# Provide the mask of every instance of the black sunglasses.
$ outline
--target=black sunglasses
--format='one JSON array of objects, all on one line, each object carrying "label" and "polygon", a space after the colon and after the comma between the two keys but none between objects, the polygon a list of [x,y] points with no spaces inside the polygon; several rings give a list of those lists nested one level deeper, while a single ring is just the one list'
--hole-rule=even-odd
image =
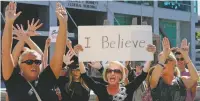
[{"label": "black sunglasses", "polygon": [[118,73],[122,73],[121,70],[117,69],[111,70],[113,69],[107,69],[106,72],[109,73],[113,73],[111,72]]},{"label": "black sunglasses", "polygon": [[183,58],[176,58],[178,62],[179,61],[183,61],[185,59]]},{"label": "black sunglasses", "polygon": [[27,60],[20,63],[26,63],[28,65],[32,65],[34,63],[37,65],[39,65],[43,62],[40,60]]}]

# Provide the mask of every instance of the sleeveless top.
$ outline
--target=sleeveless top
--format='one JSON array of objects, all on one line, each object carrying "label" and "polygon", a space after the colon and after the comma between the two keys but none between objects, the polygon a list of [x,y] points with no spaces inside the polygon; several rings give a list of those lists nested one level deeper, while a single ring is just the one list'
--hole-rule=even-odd
[{"label": "sleeveless top", "polygon": [[174,77],[176,78],[172,81],[172,85],[170,85],[166,84],[162,78],[160,78],[158,83],[157,87],[151,90],[151,93],[153,101],[185,101],[187,93],[186,91],[186,87],[185,87],[183,82],[181,78],[179,77]]}]

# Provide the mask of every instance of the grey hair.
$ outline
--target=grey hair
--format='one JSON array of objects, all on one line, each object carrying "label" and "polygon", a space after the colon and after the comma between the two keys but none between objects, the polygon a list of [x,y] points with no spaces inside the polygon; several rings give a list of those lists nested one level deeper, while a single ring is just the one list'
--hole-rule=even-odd
[{"label": "grey hair", "polygon": [[30,53],[33,53],[35,56],[40,58],[41,60],[42,58],[42,57],[37,51],[33,50],[29,49],[31,50],[27,50],[22,53],[19,58],[18,63],[20,65],[22,61],[22,58],[26,55]]}]

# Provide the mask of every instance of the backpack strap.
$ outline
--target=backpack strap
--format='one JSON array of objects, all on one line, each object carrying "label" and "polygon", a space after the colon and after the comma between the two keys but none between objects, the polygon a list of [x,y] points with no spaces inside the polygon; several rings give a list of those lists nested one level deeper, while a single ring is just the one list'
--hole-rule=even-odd
[{"label": "backpack strap", "polygon": [[35,89],[29,81],[28,82],[32,89],[35,94],[38,101],[42,101],[39,95]]}]

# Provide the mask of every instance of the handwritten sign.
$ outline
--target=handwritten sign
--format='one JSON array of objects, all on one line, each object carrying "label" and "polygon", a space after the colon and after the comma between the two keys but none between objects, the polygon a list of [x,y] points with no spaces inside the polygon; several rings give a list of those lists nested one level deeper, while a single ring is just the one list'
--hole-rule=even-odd
[{"label": "handwritten sign", "polygon": [[[51,38],[51,42],[56,42],[56,39],[58,34],[59,26],[53,26],[51,27],[50,28],[49,37]],[[75,37],[75,33],[69,33],[68,31],[67,35],[68,33],[68,37]]]},{"label": "handwritten sign", "polygon": [[51,42],[56,42],[57,34],[58,36],[58,31],[59,27],[57,26],[53,26],[51,27],[50,28],[49,37],[51,40]]},{"label": "handwritten sign", "polygon": [[153,60],[153,54],[146,51],[146,47],[148,44],[152,44],[152,30],[151,26],[146,25],[140,26],[135,25],[132,25],[128,26],[79,26],[78,29],[79,34],[78,38],[79,42],[83,47],[84,51],[80,53],[79,61],[86,61],[84,62],[91,61],[109,61],[113,60],[122,61],[140,61]]}]

